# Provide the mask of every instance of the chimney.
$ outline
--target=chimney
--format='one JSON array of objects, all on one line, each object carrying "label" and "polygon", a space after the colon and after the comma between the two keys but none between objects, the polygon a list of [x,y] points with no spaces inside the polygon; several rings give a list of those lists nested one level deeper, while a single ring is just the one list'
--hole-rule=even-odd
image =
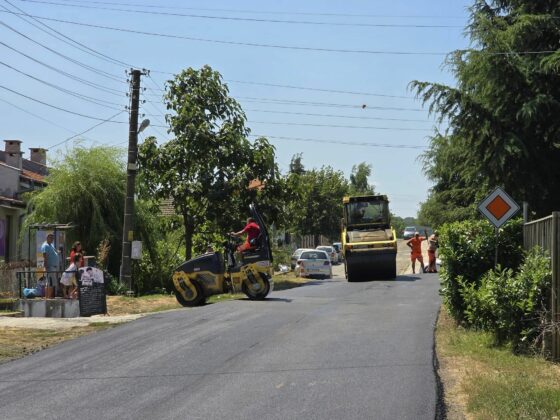
[{"label": "chimney", "polygon": [[30,148],[30,160],[33,162],[46,166],[46,155],[47,149],[41,148]]},{"label": "chimney", "polygon": [[5,145],[6,159],[5,163],[10,166],[15,167],[21,170],[22,168],[22,157],[23,153],[22,153],[20,148],[21,142],[20,140],[5,140]]}]

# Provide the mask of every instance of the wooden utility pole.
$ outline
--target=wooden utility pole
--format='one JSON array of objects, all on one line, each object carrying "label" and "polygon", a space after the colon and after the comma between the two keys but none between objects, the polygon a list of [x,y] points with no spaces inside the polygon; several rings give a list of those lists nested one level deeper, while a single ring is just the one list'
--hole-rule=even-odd
[{"label": "wooden utility pole", "polygon": [[122,256],[120,270],[120,283],[128,286],[129,292],[132,286],[131,269],[131,244],[134,237],[134,208],[135,180],[138,167],[137,163],[138,141],[138,124],[140,96],[140,85],[141,75],[148,73],[143,70],[131,69],[130,74],[131,78],[130,83],[129,143],[128,148],[127,171],[127,179],[126,194],[124,206],[123,231],[122,242]]}]

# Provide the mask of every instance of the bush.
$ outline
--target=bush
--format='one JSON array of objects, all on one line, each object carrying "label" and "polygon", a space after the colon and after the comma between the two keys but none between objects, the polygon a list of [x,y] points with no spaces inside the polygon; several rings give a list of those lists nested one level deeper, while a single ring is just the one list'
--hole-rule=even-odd
[{"label": "bush", "polygon": [[551,284],[552,277],[549,259],[537,248],[527,254],[523,263],[516,273],[511,269],[503,269],[499,267],[495,270],[490,270],[482,277],[478,288],[472,283],[464,286],[463,295],[466,307],[465,311],[466,321],[472,326],[487,330],[493,333],[497,343],[511,342],[515,351],[526,350],[540,336],[543,325],[543,317],[546,312],[546,296]]},{"label": "bush", "polygon": [[[442,267],[440,275],[441,283],[441,293],[444,303],[457,321],[463,321],[466,307],[463,297],[463,288],[471,288],[477,289],[481,278],[486,272],[494,268],[494,262],[496,235],[493,226],[486,220],[456,222],[444,225],[440,231],[440,243],[439,254],[442,261]],[[518,219],[509,222],[499,230],[498,239],[499,252],[498,257],[498,264],[505,268],[517,269],[523,257],[522,238],[522,220]]]}]

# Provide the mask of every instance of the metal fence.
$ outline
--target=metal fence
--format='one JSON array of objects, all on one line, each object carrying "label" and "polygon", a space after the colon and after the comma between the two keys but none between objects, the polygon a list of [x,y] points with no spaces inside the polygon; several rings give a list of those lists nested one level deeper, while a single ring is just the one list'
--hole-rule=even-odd
[{"label": "metal fence", "polygon": [[[547,251],[551,258],[552,282],[550,297],[550,310],[552,325],[560,325],[560,220],[560,212],[553,212],[551,216],[534,221],[525,224],[523,229],[524,249],[528,250],[538,246]],[[560,360],[560,334],[557,328],[552,328],[551,333],[545,336],[545,347],[555,361]]]}]

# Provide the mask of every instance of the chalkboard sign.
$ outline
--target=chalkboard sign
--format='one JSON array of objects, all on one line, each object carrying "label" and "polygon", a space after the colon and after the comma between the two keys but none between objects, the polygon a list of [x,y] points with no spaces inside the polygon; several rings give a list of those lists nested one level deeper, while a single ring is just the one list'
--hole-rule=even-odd
[{"label": "chalkboard sign", "polygon": [[80,316],[85,317],[97,314],[103,314],[107,313],[106,295],[103,275],[102,271],[96,268],[89,267],[79,268],[78,279],[78,291]]}]

